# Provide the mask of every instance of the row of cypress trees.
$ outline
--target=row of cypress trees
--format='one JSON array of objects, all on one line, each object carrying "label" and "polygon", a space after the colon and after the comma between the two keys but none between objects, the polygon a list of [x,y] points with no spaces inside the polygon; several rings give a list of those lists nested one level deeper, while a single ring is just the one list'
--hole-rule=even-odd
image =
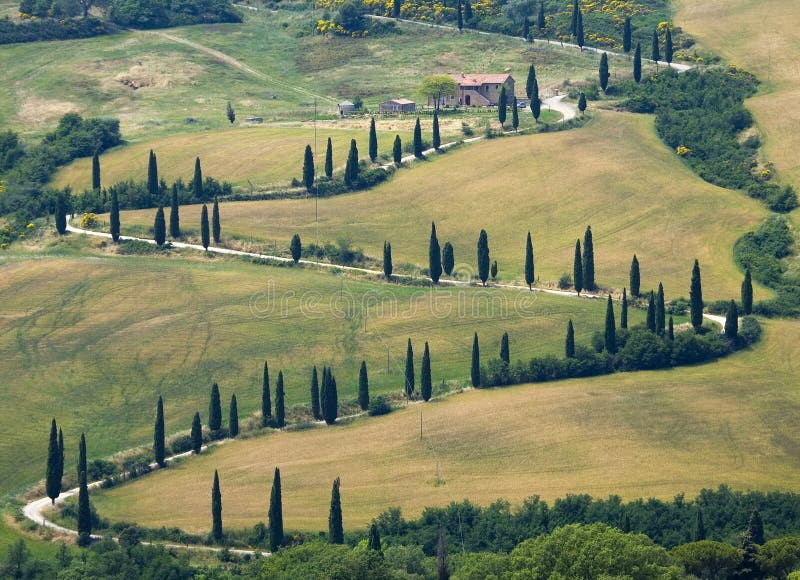
[{"label": "row of cypress trees", "polygon": [[[429,401],[432,395],[432,384],[431,369],[430,350],[427,340],[424,345],[424,349],[420,373],[420,395],[425,402]],[[413,349],[410,337],[407,343],[407,347],[405,371],[405,394],[407,399],[412,399],[415,394],[415,373]]]}]

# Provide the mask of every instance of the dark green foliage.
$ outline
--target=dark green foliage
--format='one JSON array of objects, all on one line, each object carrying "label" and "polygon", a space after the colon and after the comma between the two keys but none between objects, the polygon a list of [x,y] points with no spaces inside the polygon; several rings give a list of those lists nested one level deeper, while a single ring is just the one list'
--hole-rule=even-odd
[{"label": "dark green foliage", "polygon": [[97,152],[93,155],[92,162],[92,189],[99,190],[101,186],[101,171],[100,166],[99,155]]},{"label": "dark green foliage", "polygon": [[477,388],[481,386],[480,359],[480,355],[478,337],[477,333],[475,333],[473,343],[471,361],[471,382],[473,387]]},{"label": "dark green foliage", "polygon": [[571,12],[570,35],[574,37],[577,36],[578,26],[578,18],[580,13],[580,9],[578,0],[573,0],[573,3]]},{"label": "dark green foliage", "polygon": [[574,327],[571,318],[568,322],[567,329],[565,344],[565,354],[566,358],[575,358],[575,350]]},{"label": "dark green foliage", "polygon": [[193,180],[192,181],[192,186],[195,200],[205,200],[202,174],[201,163],[199,157],[196,157]]},{"label": "dark green foliage", "polygon": [[241,22],[241,17],[228,0],[204,0],[187,4],[178,2],[163,3],[150,0],[110,0],[108,7],[108,16],[111,21],[122,27],[148,29],[195,24],[202,24],[218,22],[235,23]]},{"label": "dark green foliage", "polygon": [[586,97],[584,92],[581,92],[579,96],[578,104],[578,108],[582,116],[584,114],[587,107],[587,102]]},{"label": "dark green foliage", "polygon": [[629,333],[625,345],[619,352],[618,358],[623,370],[646,370],[662,368],[669,366],[671,362],[671,351],[669,345],[660,337],[646,329],[634,328]]},{"label": "dark green foliage", "polygon": [[530,105],[531,111],[536,123],[538,123],[538,119],[540,115],[541,111],[541,100],[539,95],[538,86],[538,82],[534,80],[534,94],[530,101]]},{"label": "dark green foliage", "polygon": [[53,419],[51,425],[46,472],[46,493],[54,505],[56,499],[59,495],[61,491],[61,453],[58,441],[58,432],[55,419]]},{"label": "dark green foliage", "polygon": [[508,99],[506,87],[505,85],[502,85],[500,89],[497,106],[498,106],[498,120],[503,127],[506,120],[507,114]]},{"label": "dark green foliage", "polygon": [[607,92],[608,82],[610,77],[608,61],[608,55],[604,52],[601,56],[599,68],[599,81],[603,92]]},{"label": "dark green foliage", "polygon": [[701,280],[700,270],[698,260],[695,260],[692,272],[690,291],[690,302],[691,322],[696,332],[702,327],[703,317],[703,304]]},{"label": "dark green foliage", "polygon": [[424,401],[428,402],[432,394],[432,386],[431,367],[429,347],[428,343],[426,340],[421,366],[421,374],[420,379],[421,395]]},{"label": "dark green foliage", "polygon": [[279,371],[276,387],[275,396],[275,428],[283,428],[285,425],[285,402],[284,381],[282,371]]},{"label": "dark green foliage", "polygon": [[92,532],[92,518],[86,472],[80,473],[79,484],[77,529],[81,545],[86,545],[90,540],[90,536]]},{"label": "dark green foliage", "polygon": [[665,35],[665,46],[664,51],[665,61],[668,63],[672,63],[673,57],[673,44],[671,28],[667,27]]},{"label": "dark green foliage", "polygon": [[578,296],[584,287],[583,279],[584,270],[581,253],[581,249],[580,240],[576,240],[573,269],[573,284]]},{"label": "dark green foliage", "polygon": [[298,263],[301,257],[302,247],[301,240],[298,233],[293,235],[290,244],[290,250],[291,256],[295,263]]},{"label": "dark green foliage", "polygon": [[212,530],[211,534],[214,541],[221,542],[223,538],[222,519],[222,500],[218,472],[215,470],[212,488],[211,496]]},{"label": "dark green foliage", "polygon": [[439,128],[438,111],[434,111],[432,130],[432,145],[435,149],[439,150],[441,143],[440,132]]},{"label": "dark green foliage", "polygon": [[0,45],[5,44],[20,43],[53,40],[61,40],[87,38],[113,33],[117,29],[112,25],[93,17],[83,19],[58,19],[46,18],[26,21],[18,24],[9,18],[0,18]]},{"label": "dark green foliage", "polygon": [[628,329],[628,304],[626,288],[623,288],[623,292],[621,305],[620,324],[621,329]]},{"label": "dark green foliage", "polygon": [[365,411],[369,408],[369,386],[366,362],[362,360],[359,372],[358,393],[358,400],[360,408]]},{"label": "dark green foliage", "polygon": [[750,532],[747,531],[742,534],[740,547],[741,559],[735,571],[730,577],[743,580],[757,580],[763,577],[758,559],[758,546],[752,539]]},{"label": "dark green foliage", "polygon": [[261,426],[266,427],[271,419],[272,411],[268,362],[265,360],[263,371],[261,406]]},{"label": "dark green foliage", "polygon": [[636,255],[634,254],[631,265],[630,269],[629,278],[629,283],[631,290],[631,295],[634,297],[639,297],[640,293],[640,274],[639,263]]},{"label": "dark green foliage", "polygon": [[413,351],[411,341],[409,337],[407,345],[407,351],[405,367],[405,394],[407,398],[411,398],[413,396],[415,388],[415,377],[414,368]]},{"label": "dark green foliage", "polygon": [[391,279],[393,268],[392,259],[391,244],[387,241],[384,242],[383,257],[383,268],[384,274],[387,279]]},{"label": "dark green foliage", "polygon": [[501,338],[500,358],[506,365],[510,365],[510,359],[509,340],[508,333],[505,331]]},{"label": "dark green foliage", "polygon": [[534,262],[534,257],[530,232],[528,231],[526,243],[525,268],[525,281],[531,290],[532,289],[532,285],[535,279]]},{"label": "dark green foliage", "polygon": [[629,53],[632,47],[632,37],[631,20],[628,15],[625,19],[623,27],[623,49],[626,54]]},{"label": "dark green foliage", "polygon": [[496,279],[498,268],[497,262],[496,260],[492,262],[490,270],[490,273],[493,280]]},{"label": "dark green foliage", "polygon": [[437,580],[449,580],[450,574],[448,560],[447,546],[445,534],[443,528],[440,527],[436,553],[437,569]]},{"label": "dark green foliage", "polygon": [[350,188],[354,187],[358,178],[359,170],[358,151],[356,141],[355,139],[351,139],[350,147],[345,169],[344,178],[346,186]]},{"label": "dark green foliage", "polygon": [[[173,183],[171,199],[170,224],[170,235],[173,239],[177,239],[181,236],[180,229],[179,206],[178,187]],[[116,190],[113,194],[116,195]]]},{"label": "dark green foliage", "polygon": [[330,137],[328,137],[327,144],[325,162],[325,174],[328,179],[332,178],[333,172],[332,142]]},{"label": "dark green foliage", "polygon": [[637,42],[636,48],[633,61],[633,77],[636,83],[638,83],[641,81],[642,67],[641,44]]},{"label": "dark green foliage", "polygon": [[762,519],[758,508],[753,507],[748,524],[748,531],[751,541],[757,545],[763,545],[765,542],[764,528]]},{"label": "dark green foliage", "polygon": [[115,242],[119,242],[120,232],[120,212],[117,193],[116,191],[112,191],[111,200],[111,207],[109,219],[110,221],[110,232],[112,236],[112,240]]},{"label": "dark green foliage", "polygon": [[612,300],[610,294],[608,297],[605,324],[605,350],[611,354],[615,354],[617,350],[616,332],[615,319]]},{"label": "dark green foliage", "polygon": [[420,121],[419,117],[417,117],[414,129],[413,136],[413,148],[414,156],[419,159],[423,159],[423,148]]},{"label": "dark green foliage", "polygon": [[463,17],[461,0],[457,0],[457,27],[459,31],[462,31],[463,27]]},{"label": "dark green foliage", "polygon": [[67,232],[67,205],[64,193],[59,193],[56,198],[55,217],[55,223],[57,231],[59,235],[65,235]]},{"label": "dark green foliage", "polygon": [[59,428],[58,433],[59,460],[58,477],[59,480],[63,480],[65,464],[65,452],[63,432],[61,428]]},{"label": "dark green foliage", "polygon": [[195,454],[199,454],[201,450],[203,441],[202,432],[202,427],[199,412],[196,412],[193,418],[191,429],[191,433],[192,449]]},{"label": "dark green foliage", "polygon": [[671,316],[669,317],[668,326],[668,337],[670,341],[674,340],[674,324],[673,317]]},{"label": "dark green foliage", "polygon": [[544,10],[544,1],[542,0],[539,4],[539,9],[537,19],[537,27],[540,31],[544,29],[546,25],[545,15]]},{"label": "dark green foliage", "polygon": [[576,44],[582,49],[585,42],[584,33],[583,16],[581,11],[579,9],[577,16]]},{"label": "dark green foliage", "polygon": [[477,246],[477,256],[479,277],[483,285],[485,286],[488,279],[490,266],[490,257],[488,241],[488,236],[485,230],[481,229]]},{"label": "dark green foliage", "polygon": [[512,126],[515,131],[518,129],[519,125],[519,120],[518,105],[517,107],[515,102],[512,105]]},{"label": "dark green foliage", "polygon": [[652,44],[651,60],[655,62],[659,61],[661,57],[660,56],[660,48],[658,34],[657,29],[653,29]]},{"label": "dark green foliage", "polygon": [[314,366],[312,371],[311,386],[310,385],[311,400],[312,414],[315,420],[322,420],[322,415],[320,405],[320,398],[318,374],[316,366]]},{"label": "dark green foliage", "polygon": [[442,272],[441,255],[441,251],[436,232],[435,223],[432,221],[429,245],[429,267],[431,279],[434,284],[438,284]]},{"label": "dark green foliage", "polygon": [[85,433],[82,433],[79,443],[79,454],[77,466],[77,473],[79,481],[81,473],[86,473],[88,478],[87,453],[85,435]]},{"label": "dark green foliage", "polygon": [[702,510],[698,508],[696,512],[695,524],[693,532],[693,540],[696,542],[700,541],[705,540],[707,535],[703,518],[703,514]]},{"label": "dark green foliage", "polygon": [[201,213],[201,242],[205,250],[207,250],[210,244],[210,240],[209,223],[207,205],[203,203]]},{"label": "dark green foliage", "polygon": [[165,455],[165,431],[164,416],[163,401],[161,396],[159,396],[157,407],[157,412],[154,430],[154,457],[157,464],[162,468],[166,466]]},{"label": "dark green foliage", "polygon": [[702,335],[691,332],[682,332],[675,336],[672,342],[672,365],[684,365],[697,363],[710,360],[724,356],[731,352],[731,344],[719,334],[713,333]]},{"label": "dark green foliage", "polygon": [[724,328],[724,335],[730,340],[735,342],[738,336],[738,310],[735,301],[731,300],[727,310]]},{"label": "dark green foliage", "polygon": [[303,182],[308,192],[311,192],[314,184],[315,173],[313,152],[311,146],[307,145],[304,152],[303,173]]},{"label": "dark green foliage", "polygon": [[377,552],[382,552],[381,542],[378,527],[374,521],[370,525],[368,537],[368,542],[367,546],[369,550],[373,550]]},{"label": "dark green foliage", "polygon": [[221,229],[220,222],[219,206],[217,198],[215,196],[212,208],[212,231],[213,239],[215,244],[219,244],[220,242]]},{"label": "dark green foliage", "polygon": [[166,240],[166,225],[164,211],[162,206],[159,206],[156,213],[154,223],[154,238],[158,246],[162,246]]},{"label": "dark green foliage", "polygon": [[665,299],[663,285],[660,281],[659,283],[655,306],[655,332],[660,335],[663,335],[665,331],[666,318]]},{"label": "dark green foliage", "polygon": [[401,0],[396,0],[393,4],[393,17],[395,18],[399,18],[400,14],[400,9],[402,4]]},{"label": "dark green foliage", "polygon": [[593,248],[593,241],[591,227],[588,225],[584,236],[583,255],[583,288],[590,291],[596,289],[595,278],[594,253]]},{"label": "dark green foliage", "polygon": [[238,404],[237,399],[235,393],[231,397],[229,413],[229,425],[228,430],[230,437],[234,438],[238,436],[239,432]]},{"label": "dark green foliage", "polygon": [[232,124],[235,122],[235,118],[236,118],[235,112],[230,102],[230,101],[227,102],[226,111],[226,115],[230,123]]},{"label": "dark green foliage", "polygon": [[283,543],[284,535],[283,522],[281,481],[280,470],[276,466],[271,491],[268,517],[269,525],[269,545],[272,552],[276,551]]},{"label": "dark green foliage", "polygon": [[444,273],[449,276],[453,274],[454,266],[454,250],[452,244],[449,242],[445,242],[442,252],[442,264]]},{"label": "dark green foliage", "polygon": [[209,429],[212,431],[217,431],[221,429],[222,425],[222,415],[220,394],[218,385],[216,382],[212,384],[209,406]]},{"label": "dark green foliage", "polygon": [[744,315],[749,315],[752,313],[753,297],[753,291],[751,273],[749,267],[745,271],[745,276],[741,288],[741,295],[742,311]]},{"label": "dark green foliage", "polygon": [[471,4],[471,0],[465,0],[464,7],[464,17],[467,23],[468,27],[469,27],[473,18],[473,13]]},{"label": "dark green foliage", "polygon": [[526,93],[529,99],[532,99],[535,93],[536,74],[534,65],[530,64],[527,77],[526,84]]},{"label": "dark green foliage", "polygon": [[329,542],[333,544],[344,544],[344,537],[340,491],[340,479],[338,476],[333,482],[329,515]]},{"label": "dark green foliage", "polygon": [[323,371],[321,399],[322,414],[326,424],[331,425],[335,424],[338,414],[338,395],[336,381],[332,373],[332,369],[324,368]]},{"label": "dark green foliage", "polygon": [[151,149],[149,153],[147,176],[147,188],[152,200],[153,199],[157,198],[159,194],[159,186],[157,160],[154,151]]},{"label": "dark green foliage", "polygon": [[374,116],[371,119],[369,133],[369,142],[368,146],[369,150],[369,157],[372,163],[376,162],[378,155],[378,144],[376,132]]},{"label": "dark green foliage", "polygon": [[396,135],[393,145],[393,160],[396,165],[400,165],[402,162],[402,144],[400,136]]},{"label": "dark green foliage", "polygon": [[392,409],[390,401],[384,395],[379,395],[371,399],[368,411],[369,416],[375,416],[384,415],[390,413]]},{"label": "dark green foliage", "polygon": [[655,298],[654,294],[651,290],[648,296],[648,304],[646,320],[646,325],[648,330],[655,333],[657,328],[656,327],[656,317]]}]

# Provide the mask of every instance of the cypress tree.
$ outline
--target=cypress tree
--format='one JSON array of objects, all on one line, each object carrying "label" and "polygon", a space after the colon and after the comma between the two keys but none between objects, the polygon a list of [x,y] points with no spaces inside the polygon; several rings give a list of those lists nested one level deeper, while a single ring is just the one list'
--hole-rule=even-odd
[{"label": "cypress tree", "polygon": [[507,112],[507,93],[506,86],[502,84],[500,91],[498,99],[498,119],[501,125],[501,128],[504,128],[504,124],[506,120]]},{"label": "cypress tree", "polygon": [[368,376],[366,362],[362,360],[359,373],[358,394],[358,399],[360,408],[365,411],[369,408],[369,389]]},{"label": "cypress tree", "polygon": [[215,196],[212,208],[212,229],[213,239],[215,244],[219,244],[221,232],[220,221],[219,207],[217,197]]},{"label": "cypress tree", "polygon": [[226,111],[226,115],[230,123],[233,124],[235,120],[235,112],[230,102],[230,101],[227,102]]},{"label": "cypress tree", "polygon": [[419,117],[417,117],[415,126],[413,134],[413,149],[415,157],[419,159],[423,159],[423,150],[421,130],[420,121]]},{"label": "cypress tree", "polygon": [[332,178],[333,172],[332,141],[330,137],[328,137],[327,144],[325,162],[325,174],[328,179]]},{"label": "cypress tree", "polygon": [[486,286],[486,282],[488,279],[490,263],[490,258],[488,242],[488,236],[485,230],[481,229],[477,246],[477,254],[479,277],[483,285]]},{"label": "cypress tree", "polygon": [[195,455],[201,453],[202,443],[202,429],[200,417],[199,412],[196,412],[193,418],[191,429],[191,433],[192,449]]},{"label": "cypress tree", "polygon": [[217,431],[221,429],[222,425],[222,416],[220,394],[218,385],[215,381],[212,385],[209,406],[209,429],[212,431]]},{"label": "cypress tree", "polygon": [[415,388],[415,377],[414,368],[413,351],[411,341],[409,337],[407,345],[407,352],[405,370],[405,393],[407,398],[412,398]]},{"label": "cypress tree", "polygon": [[310,386],[312,414],[315,420],[322,420],[322,415],[320,407],[320,399],[318,375],[316,366],[314,366],[312,371],[311,388]]},{"label": "cypress tree", "polygon": [[584,29],[583,22],[582,13],[579,9],[577,19],[577,26],[576,43],[580,48],[582,50],[585,41],[584,34]]},{"label": "cypress tree", "polygon": [[333,544],[344,544],[342,514],[340,492],[340,479],[338,476],[333,482],[329,515],[329,542]]},{"label": "cypress tree", "polygon": [[732,341],[736,341],[738,334],[738,310],[735,301],[731,300],[728,306],[724,327],[724,333],[727,338]]},{"label": "cypress tree", "polygon": [[444,273],[450,276],[453,274],[454,266],[454,250],[452,244],[449,242],[445,242],[442,253],[442,264]]},{"label": "cypress tree", "polygon": [[578,27],[578,16],[580,12],[578,0],[573,0],[572,12],[571,13],[570,35],[576,38]]},{"label": "cypress tree", "polygon": [[674,324],[673,317],[671,316],[669,317],[668,326],[668,337],[670,341],[674,340]]},{"label": "cypress tree", "polygon": [[420,381],[422,399],[427,402],[431,398],[432,392],[432,385],[431,368],[429,346],[426,340],[421,366],[421,376]]},{"label": "cypress tree", "polygon": [[664,295],[663,284],[659,282],[657,297],[655,308],[656,333],[662,337],[665,331],[666,319],[665,300]]},{"label": "cypress tree", "polygon": [[358,159],[358,151],[356,141],[355,139],[351,139],[351,143],[345,170],[344,180],[346,185],[350,187],[354,186],[358,177],[359,170]]},{"label": "cypress tree", "polygon": [[585,94],[582,91],[579,96],[578,104],[578,108],[582,116],[583,116],[587,107],[587,103]]},{"label": "cypress tree", "polygon": [[703,320],[703,304],[700,269],[698,260],[696,259],[693,266],[690,290],[690,306],[691,322],[696,332],[701,329]]},{"label": "cypress tree", "polygon": [[599,77],[600,85],[604,93],[607,93],[608,81],[610,76],[609,72],[608,57],[607,53],[604,52],[601,56],[599,68]]},{"label": "cypress tree", "polygon": [[165,430],[164,417],[163,400],[161,396],[159,396],[157,407],[157,411],[154,430],[154,455],[156,463],[162,468],[166,466],[165,455]]},{"label": "cypress tree", "polygon": [[568,358],[574,358],[575,353],[574,327],[571,318],[568,322],[566,338],[565,343],[565,356]]},{"label": "cypress tree", "polygon": [[642,64],[641,55],[641,45],[637,42],[633,63],[633,77],[636,83],[639,83],[641,80]]},{"label": "cypress tree", "polygon": [[617,353],[616,334],[615,319],[611,294],[608,295],[605,325],[605,347],[607,352],[611,354]]},{"label": "cypress tree", "polygon": [[437,580],[449,580],[450,576],[448,561],[447,545],[443,528],[439,528],[439,536],[437,546]]},{"label": "cypress tree", "polygon": [[517,130],[519,126],[519,119],[518,108],[515,103],[512,106],[512,126],[515,132]]},{"label": "cypress tree", "polygon": [[60,466],[61,458],[61,452],[58,441],[58,432],[55,419],[53,419],[51,425],[46,473],[46,492],[52,503],[54,505],[56,499],[59,495],[61,491],[61,470]]},{"label": "cypress tree", "polygon": [[640,276],[639,263],[636,255],[634,254],[631,265],[630,269],[629,278],[629,283],[631,290],[631,295],[634,297],[638,297],[640,294]]},{"label": "cypress tree", "polygon": [[383,268],[384,274],[387,279],[391,279],[393,268],[392,259],[391,244],[387,241],[384,242],[383,257]]},{"label": "cypress tree", "polygon": [[67,206],[64,193],[59,193],[56,197],[55,218],[55,223],[58,234],[63,236],[67,231],[67,221],[66,217],[67,213]]},{"label": "cypress tree", "polygon": [[275,426],[282,429],[285,425],[285,406],[284,381],[282,371],[279,371],[276,387],[275,398]]},{"label": "cypress tree", "polygon": [[536,74],[534,65],[530,63],[529,67],[528,74],[526,82],[526,93],[530,101],[534,97],[534,83],[536,83]]},{"label": "cypress tree", "polygon": [[269,524],[269,537],[270,549],[273,553],[283,544],[284,536],[282,506],[282,496],[280,470],[276,467],[274,473],[273,483],[271,488],[268,518]]},{"label": "cypress tree", "polygon": [[509,342],[508,332],[504,332],[501,338],[500,357],[507,367],[510,363],[510,359]]},{"label": "cypress tree", "polygon": [[393,17],[397,19],[400,15],[400,8],[402,3],[401,0],[394,0],[393,5]]},{"label": "cypress tree", "polygon": [[63,480],[65,464],[65,448],[64,443],[63,432],[61,428],[59,428],[58,433],[59,459],[59,466],[58,477],[60,481]]},{"label": "cypress tree", "polygon": [[235,393],[233,393],[231,398],[229,414],[229,431],[230,437],[234,438],[238,436],[239,432],[238,406],[237,399]]},{"label": "cypress tree", "polygon": [[707,535],[704,523],[703,514],[702,510],[699,508],[697,508],[696,513],[696,517],[695,524],[693,532],[693,541],[696,542],[701,541],[706,539]]},{"label": "cypress tree", "polygon": [[300,240],[299,234],[295,233],[292,238],[290,245],[290,251],[292,259],[295,263],[299,263],[301,257],[302,249],[301,238]]},{"label": "cypress tree", "polygon": [[206,204],[203,204],[201,212],[201,241],[204,248],[206,251],[208,249],[210,242],[209,222],[208,217],[208,212]]},{"label": "cypress tree", "polygon": [[461,0],[458,0],[457,5],[457,27],[460,33],[462,31],[463,27],[463,22],[462,7]]},{"label": "cypress tree", "polygon": [[544,1],[542,0],[539,4],[539,9],[537,21],[537,26],[540,31],[544,29],[546,24],[544,9]]},{"label": "cypress tree", "polygon": [[158,196],[159,190],[159,185],[157,163],[156,155],[154,154],[153,150],[150,150],[148,166],[147,183],[150,199],[153,200]]},{"label": "cypress tree", "polygon": [[215,542],[219,542],[223,539],[222,521],[222,503],[221,492],[219,482],[219,478],[217,470],[215,470],[212,489],[211,498],[212,524],[212,536]]},{"label": "cypress tree", "polygon": [[196,157],[193,181],[192,180],[193,190],[194,196],[196,201],[205,201],[204,190],[202,178],[202,174],[201,165],[199,157]]},{"label": "cypress tree", "polygon": [[471,23],[473,17],[473,13],[471,4],[470,0],[465,0],[464,9],[464,17],[466,21],[467,26],[469,27]]},{"label": "cypress tree", "polygon": [[629,53],[632,47],[632,42],[631,44],[632,37],[631,20],[629,16],[625,18],[623,29],[623,49],[626,54]]},{"label": "cypress tree", "polygon": [[748,530],[752,543],[758,545],[762,545],[765,543],[765,539],[763,521],[757,508],[753,507],[748,525]]},{"label": "cypress tree", "polygon": [[375,125],[375,120],[373,116],[371,119],[369,133],[369,142],[368,146],[369,152],[369,157],[371,162],[375,163],[377,159],[378,155],[378,144]]},{"label": "cypress tree", "polygon": [[583,253],[583,270],[584,274],[582,282],[583,282],[583,288],[589,291],[596,289],[595,278],[595,268],[594,263],[593,240],[591,227],[587,226],[584,238]]},{"label": "cypress tree", "polygon": [[[382,554],[381,542],[378,528],[375,522],[373,521],[370,526],[369,530],[368,541],[368,549],[378,552]],[[459,4],[459,11],[460,9],[460,2]]]},{"label": "cypress tree", "polygon": [[480,357],[478,337],[477,333],[475,333],[473,342],[471,364],[471,382],[473,387],[478,388],[481,384],[480,361]]},{"label": "cypress tree", "polygon": [[[323,375],[323,385],[322,408],[325,422],[329,425],[335,424],[338,414],[338,397],[336,381],[331,369],[327,369],[327,373]],[[325,379],[327,375],[327,382]]]},{"label": "cypress tree", "polygon": [[432,222],[429,246],[429,266],[431,279],[434,284],[438,284],[442,272],[441,257],[441,251],[436,232],[435,223]]},{"label": "cypress tree", "polygon": [[523,18],[522,31],[522,36],[526,41],[530,41],[531,37],[530,30],[530,24],[527,15]]},{"label": "cypress tree", "polygon": [[314,184],[315,171],[313,154],[311,146],[307,145],[304,152],[303,173],[303,182],[308,192],[311,192]]},{"label": "cypress tree", "polygon": [[170,224],[170,235],[174,240],[180,237],[179,201],[178,194],[177,185],[173,183],[171,199]]},{"label": "cypress tree", "polygon": [[329,372],[327,366],[323,366],[320,393],[320,407],[323,420],[327,416],[326,411],[328,392],[328,386],[329,382],[328,375]]},{"label": "cypress tree", "polygon": [[497,262],[496,260],[492,262],[490,271],[491,277],[494,281],[495,280],[497,275],[498,269]]},{"label": "cypress tree", "polygon": [[652,49],[651,60],[657,63],[660,59],[660,50],[658,34],[657,29],[654,29],[652,39]]},{"label": "cypress tree", "polygon": [[748,267],[745,271],[745,276],[741,288],[741,294],[742,310],[744,315],[748,315],[752,314],[753,296],[753,289],[750,269]]},{"label": "cypress tree", "polygon": [[112,189],[111,194],[110,226],[110,232],[114,242],[118,242],[120,235],[120,212],[118,200],[118,195],[116,189]]},{"label": "cypress tree", "polygon": [[396,135],[393,145],[393,160],[395,164],[399,166],[402,162],[402,145],[400,136]]},{"label": "cypress tree", "polygon": [[526,244],[525,267],[525,283],[529,286],[529,290],[532,290],[532,285],[535,279],[534,263],[534,259],[531,236],[530,232],[528,232],[527,237]]},{"label": "cypress tree", "polygon": [[583,288],[583,266],[581,252],[580,240],[576,240],[573,269],[573,278],[574,288],[579,296]]},{"label": "cypress tree", "polygon": [[628,305],[626,289],[623,287],[623,292],[621,309],[620,322],[620,328],[625,329],[629,328],[627,322],[628,315]]},{"label": "cypress tree", "polygon": [[648,299],[648,305],[646,323],[647,327],[651,332],[655,333],[657,330],[656,322],[655,301],[655,297],[653,291],[650,291]]},{"label": "cypress tree", "polygon": [[669,26],[666,28],[665,47],[664,51],[665,55],[665,59],[667,63],[671,63],[673,59],[673,45],[671,29]]},{"label": "cypress tree", "polygon": [[158,246],[162,246],[166,240],[166,224],[163,206],[159,206],[157,210],[154,222],[154,238]]},{"label": "cypress tree", "polygon": [[96,191],[101,188],[101,175],[100,168],[99,153],[95,152],[92,159],[92,189]]},{"label": "cypress tree", "polygon": [[85,433],[82,433],[80,438],[79,445],[79,455],[78,459],[77,468],[78,479],[80,482],[80,473],[88,473],[87,460],[87,453],[86,446]]},{"label": "cypress tree", "polygon": [[439,127],[438,115],[438,111],[434,111],[432,131],[432,143],[433,147],[437,150],[440,148],[441,142]]},{"label": "cypress tree", "polygon": [[77,525],[79,537],[79,545],[87,545],[91,541],[92,523],[91,510],[87,480],[87,475],[84,471],[80,476],[79,481],[78,508]]},{"label": "cypress tree", "polygon": [[263,373],[262,392],[261,409],[262,415],[261,426],[265,427],[268,425],[271,418],[272,412],[269,375],[268,363],[266,360],[264,363]]},{"label": "cypress tree", "polygon": [[541,111],[541,101],[538,92],[538,83],[536,89],[530,103],[531,111],[536,123],[538,124],[538,119],[540,115]]}]

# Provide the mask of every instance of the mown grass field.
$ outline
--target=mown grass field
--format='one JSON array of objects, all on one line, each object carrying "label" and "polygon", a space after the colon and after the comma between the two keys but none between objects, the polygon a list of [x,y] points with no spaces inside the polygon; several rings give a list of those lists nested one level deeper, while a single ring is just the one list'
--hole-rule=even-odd
[{"label": "mown grass field", "polygon": [[[400,506],[407,515],[417,516],[425,506],[442,505],[467,498],[482,505],[502,497],[516,503],[535,493],[550,501],[565,494],[586,492],[599,497],[617,493],[626,499],[652,496],[667,499],[684,492],[691,497],[702,488],[726,483],[737,489],[795,490],[799,471],[800,431],[794,419],[800,410],[800,396],[794,387],[800,380],[800,370],[793,360],[800,330],[796,324],[774,321],[767,322],[764,344],[718,363],[669,371],[650,372],[465,393],[440,402],[414,405],[385,417],[359,421],[349,425],[298,432],[287,432],[231,443],[136,482],[94,495],[93,501],[103,516],[150,526],[173,525],[202,534],[210,530],[209,491],[214,469],[220,470],[224,525],[234,528],[265,521],[273,468],[281,467],[285,526],[290,529],[324,530],[327,520],[331,480],[341,475],[345,528],[361,528],[389,506]],[[423,439],[419,437],[420,411],[423,423]]]},{"label": "mown grass field", "polygon": [[[371,191],[319,200],[319,223],[315,223],[315,200],[309,199],[221,204],[222,234],[248,243],[269,242],[265,249],[274,252],[273,242],[285,248],[295,232],[307,243],[314,241],[318,229],[320,242],[345,237],[380,261],[384,239],[392,243],[394,264],[405,262],[427,268],[430,221],[436,222],[440,245],[449,240],[455,247],[455,261],[469,271],[475,271],[475,249],[480,228],[487,229],[492,259],[497,259],[501,281],[523,280],[525,236],[532,231],[537,275],[542,282],[554,284],[563,272],[571,273],[575,242],[591,224],[594,236],[597,281],[601,286],[620,290],[627,285],[631,258],[636,252],[642,268],[642,289],[656,288],[662,280],[668,297],[687,296],[693,258],[701,260],[704,294],[709,300],[738,297],[742,274],[731,259],[734,240],[755,227],[766,214],[759,203],[741,194],[709,185],[698,178],[657,138],[651,116],[603,113],[582,130],[502,139],[469,145],[400,171],[390,182]],[[141,226],[152,227],[154,210],[144,210],[122,214],[122,231],[141,232]],[[186,207],[182,224],[187,231],[199,230],[199,207]]]}]

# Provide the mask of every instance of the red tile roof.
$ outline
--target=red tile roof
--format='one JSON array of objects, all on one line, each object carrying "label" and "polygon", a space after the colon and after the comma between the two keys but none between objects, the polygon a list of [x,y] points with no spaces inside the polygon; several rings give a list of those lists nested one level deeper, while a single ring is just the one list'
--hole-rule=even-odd
[{"label": "red tile roof", "polygon": [[461,73],[459,74],[453,74],[449,75],[461,86],[463,85],[470,86],[489,84],[503,84],[512,76],[508,73],[492,74],[481,74]]}]

